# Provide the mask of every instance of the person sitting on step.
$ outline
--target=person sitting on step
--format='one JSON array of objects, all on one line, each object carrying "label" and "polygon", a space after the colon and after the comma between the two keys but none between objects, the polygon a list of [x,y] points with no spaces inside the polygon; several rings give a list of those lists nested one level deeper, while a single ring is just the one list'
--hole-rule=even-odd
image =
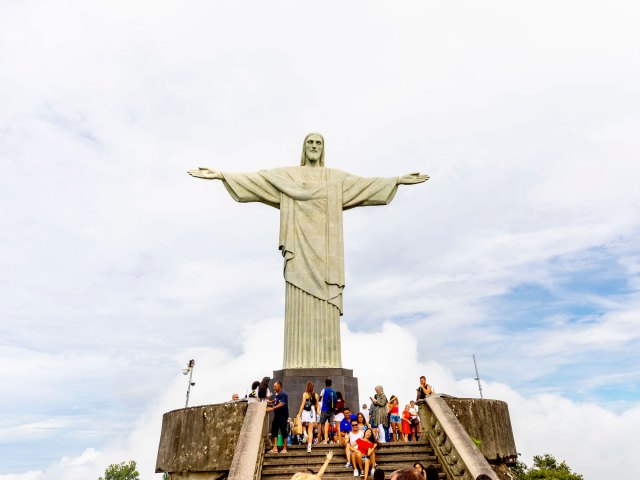
[{"label": "person sitting on step", "polygon": [[364,415],[361,412],[357,414],[356,419],[357,420],[359,429],[363,432],[364,432],[368,429],[370,429],[370,426],[366,420]]},{"label": "person sitting on step", "polygon": [[359,476],[359,471],[363,471],[362,455],[357,446],[357,440],[363,438],[363,432],[358,427],[357,420],[351,420],[351,432],[348,433],[345,439],[345,454],[347,459],[346,468],[354,467],[354,475],[355,477]]},{"label": "person sitting on step", "polygon": [[439,477],[437,469],[432,465],[430,465],[425,469],[426,474],[425,476],[426,480],[438,480]]},{"label": "person sitting on step", "polygon": [[364,464],[364,480],[367,480],[369,473],[374,474],[375,472],[375,451],[378,445],[378,444],[372,429],[368,428],[364,433],[364,437],[356,441],[358,449],[362,456],[362,460]]},{"label": "person sitting on step", "polygon": [[345,407],[343,413],[344,418],[341,421],[338,426],[338,442],[340,445],[344,444],[344,438],[347,434],[351,432],[351,413],[349,407]]}]

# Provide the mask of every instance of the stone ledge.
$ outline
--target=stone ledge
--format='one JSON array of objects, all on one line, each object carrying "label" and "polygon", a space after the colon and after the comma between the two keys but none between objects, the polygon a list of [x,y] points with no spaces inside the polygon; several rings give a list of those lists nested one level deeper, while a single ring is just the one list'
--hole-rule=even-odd
[{"label": "stone ledge", "polygon": [[201,406],[175,410],[164,414],[156,466],[156,473],[164,472],[185,474],[189,472],[198,473],[210,472],[214,475],[207,478],[216,478],[216,474],[226,472],[230,469],[237,442],[244,419],[248,404],[244,402],[230,402],[229,403]]}]

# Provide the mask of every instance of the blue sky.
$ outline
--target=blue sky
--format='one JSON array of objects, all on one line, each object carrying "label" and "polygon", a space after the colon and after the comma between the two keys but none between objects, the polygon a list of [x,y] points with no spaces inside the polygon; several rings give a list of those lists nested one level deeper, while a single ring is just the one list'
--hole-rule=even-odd
[{"label": "blue sky", "polygon": [[[343,359],[359,376],[363,395],[377,383],[407,399],[419,374],[428,374],[439,392],[477,396],[472,357],[476,353],[487,396],[509,402],[518,448],[526,459],[549,451],[591,480],[613,473],[623,480],[636,471],[628,464],[640,423],[640,188],[639,11],[635,2],[506,2],[327,2],[321,7],[293,2],[97,2],[62,1],[0,1],[0,382],[0,480],[96,479],[108,464],[136,458],[144,479],[151,479],[162,412],[180,407],[184,399],[183,362],[196,357],[198,377],[193,404],[218,403],[279,366],[284,293],[281,258],[277,249],[279,212],[263,205],[235,203],[219,184],[193,180],[185,171],[204,164],[225,171],[251,171],[297,163],[304,134],[318,130],[326,136],[326,165],[366,176],[395,176],[419,170],[432,176],[425,185],[401,188],[390,206],[349,210],[344,219],[346,274]],[[359,353],[362,343],[373,345],[386,362],[372,370]],[[614,443],[630,451],[602,452],[602,445]],[[605,423],[607,431],[596,438],[591,434]]]}]

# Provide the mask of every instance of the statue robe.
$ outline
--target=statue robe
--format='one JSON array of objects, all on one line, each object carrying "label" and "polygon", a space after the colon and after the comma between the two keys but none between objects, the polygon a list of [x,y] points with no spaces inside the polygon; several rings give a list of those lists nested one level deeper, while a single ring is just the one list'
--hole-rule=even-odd
[{"label": "statue robe", "polygon": [[345,285],[342,211],[353,207],[389,204],[397,190],[397,178],[363,178],[338,170],[321,167],[300,166],[279,168],[249,173],[223,173],[225,187],[235,201],[242,202],[261,202],[280,209],[280,232],[279,247],[284,258],[284,275],[286,283],[285,310],[285,343],[283,368],[341,367],[341,357],[339,319],[343,309],[342,294]]}]

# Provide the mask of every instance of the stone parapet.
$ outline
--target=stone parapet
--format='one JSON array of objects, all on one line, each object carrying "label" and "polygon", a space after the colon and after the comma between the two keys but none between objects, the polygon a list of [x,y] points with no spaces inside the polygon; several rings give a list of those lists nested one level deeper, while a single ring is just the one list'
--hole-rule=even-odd
[{"label": "stone parapet", "polygon": [[442,396],[444,400],[469,435],[480,441],[479,448],[485,458],[491,462],[512,464],[517,462],[517,452],[507,403],[499,400],[485,400],[470,398],[461,398]]},{"label": "stone parapet", "polygon": [[419,409],[423,431],[427,436],[449,479],[454,480],[500,480],[483,455],[473,442],[469,435],[445,401],[440,395],[434,394],[418,402]]},{"label": "stone parapet", "polygon": [[175,410],[164,414],[156,465],[156,473],[168,472],[172,480],[214,480],[228,476],[236,480],[250,480],[254,478],[255,467],[260,455],[265,432],[265,403],[230,402],[222,404],[208,405]]}]

